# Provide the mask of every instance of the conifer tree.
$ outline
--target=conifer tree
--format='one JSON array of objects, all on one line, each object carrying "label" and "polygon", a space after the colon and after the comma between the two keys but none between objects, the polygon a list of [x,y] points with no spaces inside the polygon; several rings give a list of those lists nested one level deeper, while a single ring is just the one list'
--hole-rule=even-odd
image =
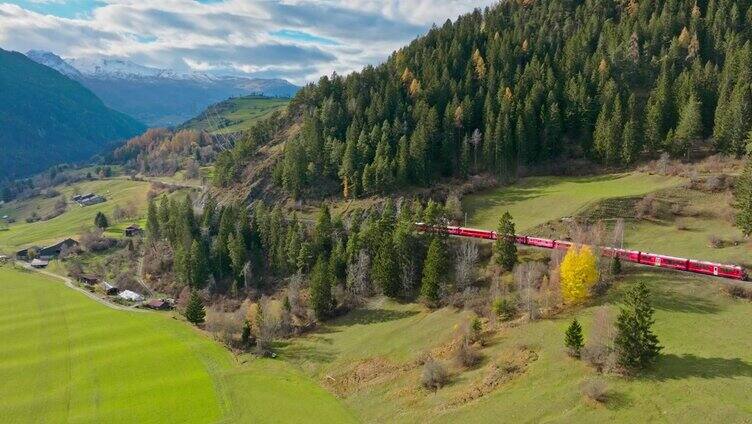
[{"label": "conifer tree", "polygon": [[584,345],[583,340],[582,327],[575,318],[567,329],[565,333],[565,345],[567,348],[569,355],[575,357],[579,357],[581,349]]},{"label": "conifer tree", "polygon": [[236,235],[230,235],[227,248],[230,258],[232,271],[236,282],[240,283],[243,279],[243,270],[247,260],[245,246],[240,236]]},{"label": "conifer tree", "polygon": [[438,238],[433,238],[430,242],[423,269],[423,277],[421,283],[421,296],[430,304],[435,304],[439,299],[441,284],[445,277],[447,259],[442,241]]},{"label": "conifer tree", "polygon": [[497,231],[497,239],[495,240],[493,249],[496,256],[496,263],[507,271],[511,271],[514,266],[517,262],[517,250],[514,237],[515,233],[515,228],[511,214],[507,211],[500,219]]},{"label": "conifer tree", "polygon": [[682,110],[679,121],[674,136],[674,146],[666,146],[677,155],[689,155],[689,150],[694,142],[698,139],[702,137],[702,126],[701,105],[693,92]]},{"label": "conifer tree", "polygon": [[736,183],[734,192],[735,198],[735,206],[738,210],[736,218],[736,224],[743,233],[746,238],[752,233],[752,155],[747,160],[745,167],[742,174],[738,179]]},{"label": "conifer tree", "polygon": [[146,230],[147,240],[153,242],[159,240],[161,236],[159,225],[159,221],[157,213],[157,208],[153,198],[149,200],[147,214]]},{"label": "conifer tree", "polygon": [[322,253],[318,258],[312,271],[310,287],[310,296],[311,306],[319,320],[322,320],[329,316],[332,307],[333,299],[331,289],[331,284],[328,265],[325,257]]},{"label": "conifer tree", "polygon": [[203,323],[205,319],[205,311],[204,307],[203,302],[200,297],[196,291],[192,291],[191,296],[187,305],[185,313],[186,320],[195,325]]},{"label": "conifer tree", "polygon": [[617,319],[616,326],[617,333],[614,342],[618,355],[618,364],[628,371],[633,371],[646,368],[655,362],[662,348],[659,343],[651,328],[654,323],[653,315],[654,311],[650,302],[650,294],[644,282],[640,282],[626,293],[625,306],[621,311]]},{"label": "conifer tree", "polygon": [[106,229],[109,225],[109,223],[107,217],[101,212],[97,212],[96,216],[95,217],[94,223],[98,228],[102,229]]},{"label": "conifer tree", "polygon": [[197,289],[203,288],[205,285],[209,275],[209,268],[207,254],[203,245],[197,240],[193,240],[190,249],[190,275],[191,275],[189,284],[193,287]]},{"label": "conifer tree", "polygon": [[332,238],[333,228],[331,218],[331,214],[328,206],[324,204],[321,207],[318,214],[313,236],[313,246],[316,254],[322,254],[328,256],[331,251],[332,245]]},{"label": "conifer tree", "polygon": [[389,297],[395,298],[399,296],[400,287],[399,274],[397,264],[395,260],[395,256],[394,245],[392,239],[392,234],[386,231],[383,236],[380,245],[373,262],[373,268],[372,273],[374,281],[379,285],[385,295]]}]

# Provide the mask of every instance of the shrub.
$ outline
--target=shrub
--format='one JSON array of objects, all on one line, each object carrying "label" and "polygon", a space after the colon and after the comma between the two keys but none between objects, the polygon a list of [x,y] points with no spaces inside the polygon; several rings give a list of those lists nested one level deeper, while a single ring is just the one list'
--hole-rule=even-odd
[{"label": "shrub", "polygon": [[747,284],[743,283],[731,283],[722,285],[723,290],[732,297],[742,299],[752,300],[752,287]]},{"label": "shrub", "polygon": [[453,356],[456,364],[461,367],[470,368],[478,364],[482,358],[480,352],[473,346],[467,338],[463,338],[463,339],[456,348]]},{"label": "shrub", "polygon": [[606,402],[608,398],[608,385],[602,378],[591,378],[583,381],[581,385],[581,392],[583,396],[589,400],[600,403]]},{"label": "shrub", "polygon": [[516,312],[516,308],[513,302],[506,298],[499,298],[494,301],[493,306],[493,310],[496,315],[503,321],[507,321],[513,318]]},{"label": "shrub", "polygon": [[449,380],[449,376],[447,370],[442,364],[435,360],[431,359],[424,364],[422,373],[421,382],[422,386],[430,390],[437,390],[447,384]]},{"label": "shrub", "polygon": [[723,246],[723,239],[717,235],[713,234],[708,237],[708,242],[710,247],[715,248],[722,248]]}]

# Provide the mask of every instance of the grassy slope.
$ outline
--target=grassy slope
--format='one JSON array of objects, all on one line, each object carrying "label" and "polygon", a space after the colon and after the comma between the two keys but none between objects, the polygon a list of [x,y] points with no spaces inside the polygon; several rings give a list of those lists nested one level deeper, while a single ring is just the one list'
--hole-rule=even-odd
[{"label": "grassy slope", "polygon": [[[646,280],[653,291],[657,311],[655,330],[665,348],[661,361],[656,369],[637,379],[629,380],[616,377],[606,377],[614,393],[607,407],[592,407],[582,401],[579,386],[584,379],[596,375],[589,367],[566,356],[562,345],[563,333],[572,315],[502,330],[483,351],[485,362],[476,369],[455,376],[451,384],[433,395],[418,388],[420,368],[412,369],[365,384],[343,399],[361,420],[368,422],[497,422],[503,417],[504,422],[603,422],[610,419],[619,422],[688,422],[701,415],[708,422],[743,422],[752,418],[752,405],[747,401],[752,394],[752,351],[748,348],[752,327],[734,324],[744,322],[752,311],[752,303],[726,298],[706,279],[634,267],[624,282],[601,302],[616,311],[624,289],[638,280]],[[336,320],[317,333],[295,340],[282,349],[283,357],[297,364],[307,373],[323,383],[364,359],[380,357],[401,365],[408,364],[424,350],[437,347],[449,340],[454,327],[468,316],[448,309],[428,313],[419,306],[380,302],[369,308]],[[486,364],[499,362],[519,345],[531,346],[540,358],[531,363],[526,374],[503,385],[487,397],[459,407],[447,407],[448,402],[484,376]],[[588,332],[595,305],[575,312]]]},{"label": "grassy slope", "polygon": [[226,350],[189,327],[162,314],[117,311],[92,301],[81,294],[66,288],[61,283],[36,274],[0,267],[0,356],[0,414],[5,422],[306,422],[352,422],[351,416],[334,398],[282,361],[256,360],[238,366]]},{"label": "grassy slope", "polygon": [[513,186],[496,189],[467,196],[463,202],[463,207],[468,214],[469,224],[482,228],[493,229],[497,227],[499,217],[508,209],[515,219],[517,231],[524,231],[554,219],[571,215],[592,202],[611,197],[634,196],[677,185],[681,180],[677,178],[635,173],[633,174],[619,174],[591,177],[566,178],[562,177],[535,177],[525,178]]},{"label": "grassy slope", "polygon": [[[190,129],[200,129],[208,131],[214,134],[234,133],[249,129],[254,123],[275,111],[283,109],[290,99],[278,98],[269,98],[254,96],[246,96],[226,100],[209,107],[212,111],[209,119],[206,111],[197,117],[185,123],[182,127]],[[222,128],[215,128],[220,124]]]},{"label": "grassy slope", "polygon": [[[711,247],[709,241],[711,235],[717,236],[724,240],[743,240],[740,232],[725,215],[731,200],[726,193],[708,193],[683,188],[681,189],[667,190],[658,194],[656,198],[673,199],[684,203],[694,216],[654,220],[630,221],[625,236],[625,245],[639,249],[649,250],[677,256],[719,261],[725,261],[752,266],[749,244],[729,245],[720,249]],[[677,229],[680,222],[686,229]]]},{"label": "grassy slope", "polygon": [[51,211],[57,198],[53,199],[34,198],[29,201],[13,202],[0,207],[0,216],[7,214],[16,218],[17,222],[11,225],[9,230],[0,232],[0,250],[11,250],[24,246],[35,244],[43,245],[50,242],[55,242],[60,239],[78,234],[82,228],[92,226],[94,218],[99,211],[103,212],[109,217],[116,205],[125,206],[127,202],[133,202],[139,211],[145,211],[147,199],[146,195],[151,185],[147,182],[133,181],[122,179],[109,179],[85,182],[66,187],[56,188],[70,201],[75,186],[82,193],[92,192],[103,195],[107,198],[107,202],[86,207],[70,204],[64,214],[45,222],[26,223],[23,219],[36,210],[39,215],[43,216]]}]

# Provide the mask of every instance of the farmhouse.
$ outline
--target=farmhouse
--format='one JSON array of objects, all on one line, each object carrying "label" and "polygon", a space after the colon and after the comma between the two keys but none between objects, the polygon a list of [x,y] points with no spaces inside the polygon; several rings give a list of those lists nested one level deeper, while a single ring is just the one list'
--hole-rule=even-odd
[{"label": "farmhouse", "polygon": [[71,199],[78,204],[83,207],[105,202],[107,200],[103,196],[97,195],[93,193],[89,193],[81,195],[76,195]]},{"label": "farmhouse", "polygon": [[148,302],[144,305],[148,308],[158,310],[167,310],[171,309],[171,305],[165,300],[161,299],[153,299]]},{"label": "farmhouse", "polygon": [[69,238],[61,241],[56,244],[43,248],[38,250],[38,254],[40,258],[53,258],[58,257],[65,248],[69,249],[79,244],[76,240]]},{"label": "farmhouse", "polygon": [[107,282],[103,281],[101,285],[107,295],[117,295],[118,293],[118,289]]},{"label": "farmhouse", "polygon": [[98,277],[91,275],[90,275],[85,274],[78,277],[78,281],[85,284],[89,285],[93,285],[98,283],[99,281]]},{"label": "farmhouse", "polygon": [[132,224],[134,225],[130,225],[124,229],[124,236],[127,237],[134,237],[142,234],[142,230],[138,225]]}]

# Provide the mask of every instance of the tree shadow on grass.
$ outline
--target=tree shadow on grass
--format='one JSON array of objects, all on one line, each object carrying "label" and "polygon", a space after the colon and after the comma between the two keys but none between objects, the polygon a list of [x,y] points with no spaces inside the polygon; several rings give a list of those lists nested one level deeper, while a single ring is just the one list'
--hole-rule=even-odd
[{"label": "tree shadow on grass", "polygon": [[615,411],[630,407],[633,405],[633,401],[624,393],[612,391],[608,393],[605,405],[607,409]]},{"label": "tree shadow on grass", "polygon": [[641,378],[660,381],[684,379],[692,377],[709,379],[718,378],[752,377],[752,364],[739,358],[701,357],[691,354],[676,355],[676,354],[661,355],[655,369],[642,375]]},{"label": "tree shadow on grass", "polygon": [[703,297],[690,295],[666,290],[654,290],[652,298],[652,303],[655,309],[673,312],[685,312],[703,314],[710,314],[719,312],[721,309],[718,304]]},{"label": "tree shadow on grass", "polygon": [[340,319],[329,324],[330,327],[336,327],[356,325],[357,324],[364,325],[387,322],[411,317],[419,313],[418,311],[405,310],[405,311],[385,309],[357,309],[348,313]]},{"label": "tree shadow on grass", "polygon": [[282,341],[274,343],[274,350],[278,352],[285,358],[297,362],[331,363],[336,357],[335,352],[319,344],[304,343],[294,343],[287,341]]}]

